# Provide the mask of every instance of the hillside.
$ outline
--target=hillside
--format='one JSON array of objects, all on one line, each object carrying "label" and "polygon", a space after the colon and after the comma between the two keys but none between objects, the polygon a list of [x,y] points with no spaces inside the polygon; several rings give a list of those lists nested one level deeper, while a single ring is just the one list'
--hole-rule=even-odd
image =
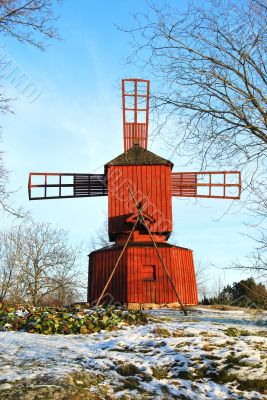
[{"label": "hillside", "polygon": [[88,335],[45,335],[22,332],[0,332],[0,399],[36,399],[178,399],[187,400],[210,399],[267,399],[267,371],[266,367],[267,351],[267,312],[246,311],[239,309],[225,311],[204,307],[199,307],[191,310],[187,317],[175,310],[164,309],[149,311],[150,324],[138,326],[124,326],[112,332],[103,331]]}]

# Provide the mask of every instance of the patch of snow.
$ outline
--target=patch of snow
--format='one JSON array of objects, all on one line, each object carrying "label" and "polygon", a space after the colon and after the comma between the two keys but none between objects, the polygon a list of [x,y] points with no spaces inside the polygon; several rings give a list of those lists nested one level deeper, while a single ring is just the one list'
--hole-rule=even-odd
[{"label": "patch of snow", "polygon": [[[89,335],[58,335],[50,336],[20,332],[0,332],[0,389],[7,388],[12,382],[49,376],[60,377],[71,372],[84,370],[93,373],[99,373],[105,375],[105,382],[109,387],[113,398],[119,398],[126,393],[131,395],[133,399],[141,399],[141,394],[135,389],[124,389],[116,391],[128,377],[120,375],[119,366],[130,363],[140,371],[135,374],[143,391],[149,392],[154,400],[162,399],[166,390],[170,399],[185,396],[193,400],[220,399],[267,399],[266,395],[255,392],[244,392],[243,398],[234,382],[223,384],[216,383],[206,377],[198,379],[186,377],[180,372],[193,373],[203,366],[212,369],[216,363],[218,371],[227,365],[227,357],[240,358],[241,363],[236,369],[233,365],[234,373],[241,379],[267,379],[266,368],[267,337],[257,335],[259,328],[253,315],[243,312],[205,310],[201,309],[201,313],[197,308],[187,317],[174,310],[152,310],[148,314],[158,317],[158,322],[151,322],[147,325],[131,327],[125,326],[121,329],[110,332],[103,331]],[[230,327],[244,329],[244,321],[250,336],[228,337],[225,330]],[[163,328],[169,332],[168,336],[161,335],[159,328]]]}]

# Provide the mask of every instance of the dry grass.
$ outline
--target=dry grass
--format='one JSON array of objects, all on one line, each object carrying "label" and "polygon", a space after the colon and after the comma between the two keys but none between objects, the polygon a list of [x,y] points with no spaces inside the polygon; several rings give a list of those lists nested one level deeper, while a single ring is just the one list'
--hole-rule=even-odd
[{"label": "dry grass", "polygon": [[202,349],[207,352],[209,352],[213,350],[214,349],[214,345],[213,347],[212,344],[208,341],[204,343]]},{"label": "dry grass", "polygon": [[158,326],[153,330],[153,333],[158,336],[167,337],[171,337],[172,335],[170,331],[169,331],[165,328]]}]

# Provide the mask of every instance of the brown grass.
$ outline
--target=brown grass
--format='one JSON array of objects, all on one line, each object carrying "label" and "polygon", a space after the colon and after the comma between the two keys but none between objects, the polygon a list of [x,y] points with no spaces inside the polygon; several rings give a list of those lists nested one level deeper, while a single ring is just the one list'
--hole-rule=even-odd
[{"label": "brown grass", "polygon": [[210,342],[209,343],[208,341],[204,343],[202,349],[207,352],[208,352],[212,351],[214,347],[212,346]]}]

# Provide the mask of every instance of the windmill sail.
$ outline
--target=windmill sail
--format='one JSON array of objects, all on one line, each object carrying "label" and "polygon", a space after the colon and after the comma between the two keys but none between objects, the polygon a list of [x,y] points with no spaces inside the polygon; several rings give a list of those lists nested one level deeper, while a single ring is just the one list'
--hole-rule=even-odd
[{"label": "windmill sail", "polygon": [[67,198],[84,197],[107,196],[108,192],[107,183],[104,174],[83,174],[61,173],[29,173],[28,190],[30,200],[53,199]]},{"label": "windmill sail", "polygon": [[171,174],[172,191],[172,195],[178,197],[187,197],[210,198],[235,199],[240,199],[241,191],[241,175],[239,171],[223,171],[221,172],[175,172]]},{"label": "windmill sail", "polygon": [[124,151],[126,151],[138,142],[142,148],[147,148],[148,134],[149,97],[149,89],[150,83],[148,80],[136,79],[124,79],[122,82],[122,99],[123,121],[124,147]]}]

